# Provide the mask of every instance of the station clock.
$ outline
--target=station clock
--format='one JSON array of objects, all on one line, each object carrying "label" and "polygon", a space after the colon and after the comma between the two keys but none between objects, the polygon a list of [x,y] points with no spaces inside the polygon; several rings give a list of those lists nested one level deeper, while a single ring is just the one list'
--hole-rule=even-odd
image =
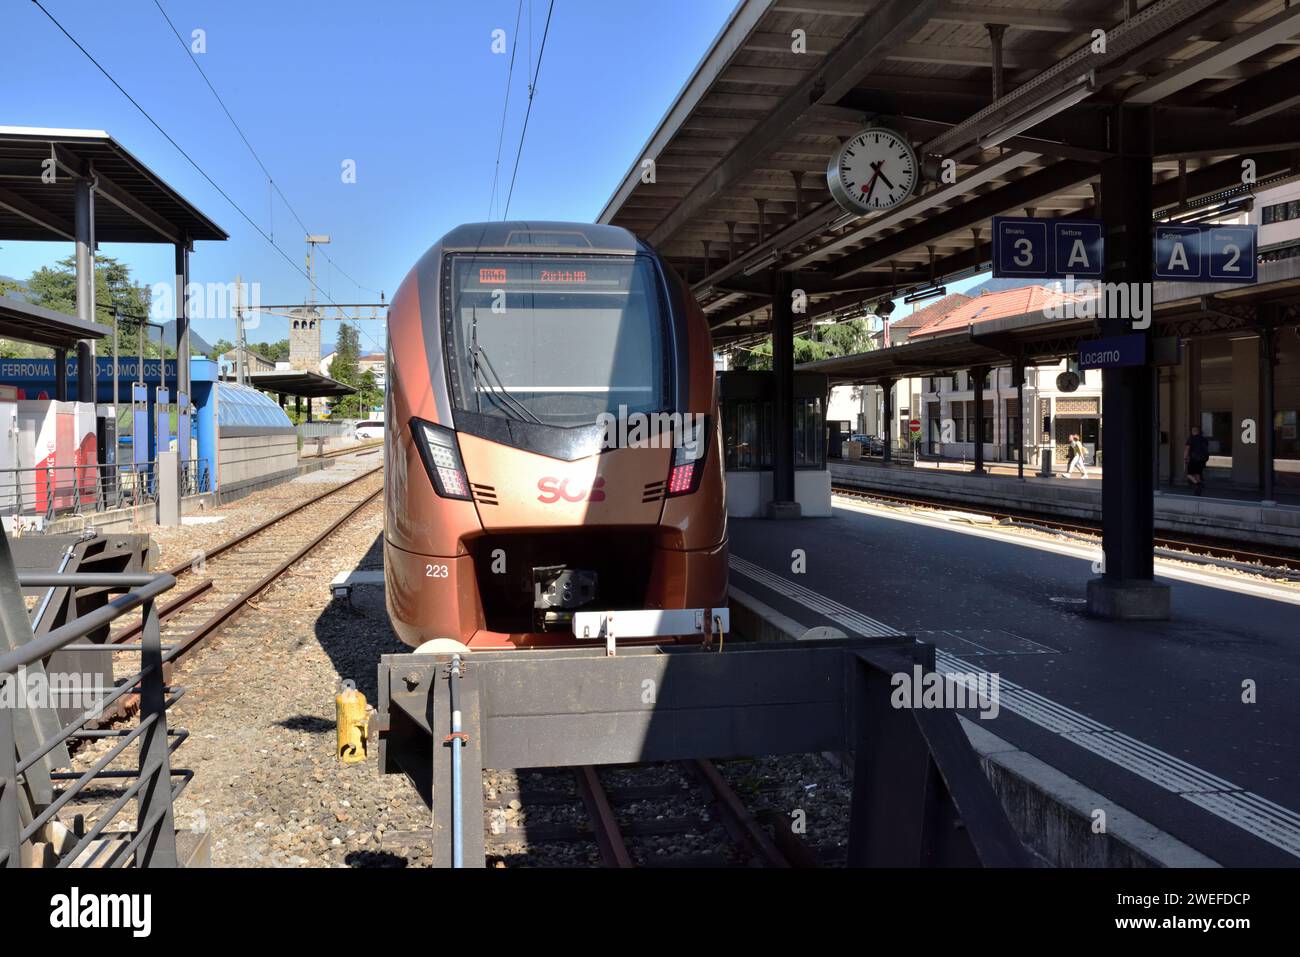
[{"label": "station clock", "polygon": [[827,178],[829,191],[839,206],[850,212],[863,213],[890,209],[902,203],[912,195],[919,180],[919,164],[912,146],[902,133],[883,126],[869,126],[846,141],[833,154],[828,165]]}]

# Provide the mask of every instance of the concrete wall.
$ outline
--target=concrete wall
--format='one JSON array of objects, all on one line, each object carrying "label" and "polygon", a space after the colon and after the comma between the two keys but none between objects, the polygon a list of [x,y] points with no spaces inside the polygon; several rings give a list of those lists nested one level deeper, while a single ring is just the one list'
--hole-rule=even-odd
[{"label": "concrete wall", "polygon": [[[726,495],[728,515],[734,517],[765,517],[767,504],[773,499],[773,476],[771,471],[735,471],[726,473]],[[800,504],[802,517],[827,517],[832,514],[831,499],[831,478],[828,470],[795,470],[795,499]]]},{"label": "concrete wall", "polygon": [[267,435],[239,436],[221,435],[218,452],[219,470],[219,487],[250,482],[263,477],[296,469],[299,460],[297,435],[293,433]]}]

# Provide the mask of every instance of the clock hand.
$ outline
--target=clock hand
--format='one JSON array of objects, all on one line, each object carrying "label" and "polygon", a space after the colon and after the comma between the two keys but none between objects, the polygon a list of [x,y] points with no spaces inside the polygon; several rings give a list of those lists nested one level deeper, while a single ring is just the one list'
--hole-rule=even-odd
[{"label": "clock hand", "polygon": [[888,188],[892,190],[894,186],[887,176],[882,171],[883,161],[879,163],[872,163],[871,165],[876,174],[882,179]]},{"label": "clock hand", "polygon": [[875,185],[880,174],[878,169],[876,170],[868,182],[866,189],[864,191],[864,202],[869,203],[872,194],[874,190]]}]

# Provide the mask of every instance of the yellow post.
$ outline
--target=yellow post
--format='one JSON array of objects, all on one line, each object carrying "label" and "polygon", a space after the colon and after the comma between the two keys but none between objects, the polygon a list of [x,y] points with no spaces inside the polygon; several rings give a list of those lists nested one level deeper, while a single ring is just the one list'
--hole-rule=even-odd
[{"label": "yellow post", "polygon": [[367,706],[365,696],[354,688],[349,688],[336,695],[337,721],[337,755],[343,764],[363,762],[366,758],[365,746],[367,723]]}]

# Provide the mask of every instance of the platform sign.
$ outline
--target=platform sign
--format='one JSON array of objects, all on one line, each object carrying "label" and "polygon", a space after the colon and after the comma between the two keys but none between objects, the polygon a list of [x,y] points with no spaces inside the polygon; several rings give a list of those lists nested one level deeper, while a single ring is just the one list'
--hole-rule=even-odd
[{"label": "platform sign", "polygon": [[134,382],[132,387],[132,464],[138,467],[147,466],[149,451],[148,386],[141,382]]},{"label": "platform sign", "polygon": [[1202,247],[1206,255],[1208,275],[1211,281],[1252,283],[1257,281],[1257,265],[1258,227],[1254,225],[1205,226]]},{"label": "platform sign", "polygon": [[1144,365],[1146,361],[1146,336],[1139,333],[1093,340],[1080,343],[1079,352],[1079,365],[1081,369],[1109,369]]},{"label": "platform sign", "polygon": [[1056,276],[1060,278],[1071,276],[1078,278],[1102,278],[1104,271],[1104,224],[1099,220],[1056,220],[1052,222],[1053,244],[1053,265]]},{"label": "platform sign", "polygon": [[1104,224],[1101,220],[1081,219],[1062,220],[1020,217],[993,217],[993,274],[995,278],[1059,279],[1071,276],[1082,279],[1101,279],[1104,272]]},{"label": "platform sign", "polygon": [[1153,278],[1161,280],[1184,281],[1206,281],[1204,257],[1201,244],[1201,229],[1196,226],[1164,225],[1157,224],[1154,231],[1154,259]]},{"label": "platform sign", "polygon": [[1253,225],[1176,225],[1156,224],[1154,232],[1154,278],[1160,280],[1209,283],[1232,282],[1252,283],[1257,281],[1257,249],[1258,227]]}]

